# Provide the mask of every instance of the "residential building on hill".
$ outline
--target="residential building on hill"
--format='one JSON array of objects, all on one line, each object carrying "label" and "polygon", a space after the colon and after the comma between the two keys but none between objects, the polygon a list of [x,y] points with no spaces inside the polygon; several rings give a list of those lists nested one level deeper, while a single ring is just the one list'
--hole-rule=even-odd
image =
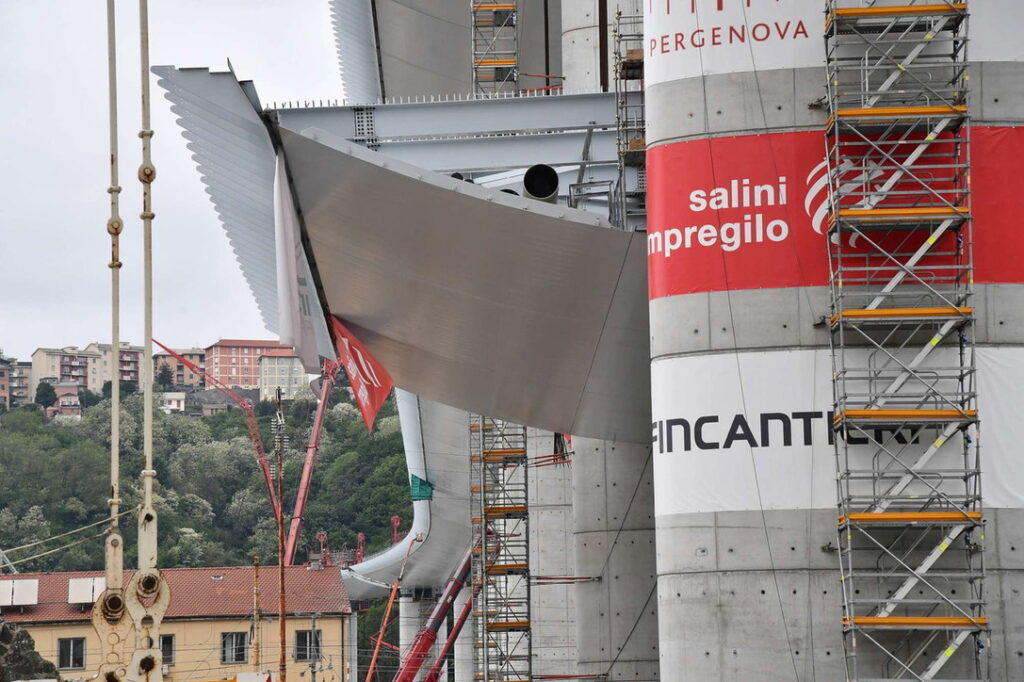
[{"label": "residential building on hill", "polygon": [[[277,568],[267,567],[258,574],[259,614],[254,613],[255,571],[253,567],[163,569],[172,597],[160,629],[163,677],[169,682],[228,679],[237,674],[278,670],[279,644],[277,609],[279,596]],[[0,591],[22,596],[17,605],[0,607],[3,618],[24,628],[35,640],[37,652],[57,666],[64,679],[94,676],[101,659],[100,643],[91,621],[91,607],[106,585],[102,572],[84,572],[17,574],[0,579]],[[290,679],[308,678],[314,664],[318,682],[347,682],[355,679],[356,627],[349,600],[338,569],[312,570],[302,565],[285,568],[287,674]],[[124,580],[127,585],[131,572],[126,570]]]},{"label": "residential building on hill", "polygon": [[115,371],[122,382],[131,381],[139,384],[143,350],[141,346],[135,346],[122,342],[116,361],[110,344],[92,342],[83,349],[73,346],[58,348],[38,348],[32,355],[31,380],[29,384],[29,401],[35,400],[35,388],[39,381],[51,378],[57,383],[76,383],[83,389],[99,394],[105,382],[111,381]]},{"label": "residential building on hill", "polygon": [[0,411],[11,410],[11,396],[10,387],[12,367],[15,363],[11,360],[0,357]]},{"label": "residential building on hill", "polygon": [[29,397],[32,390],[32,363],[29,361],[17,361],[12,359],[11,363],[10,372],[9,390],[10,396],[10,408],[12,409],[23,406],[31,401]]},{"label": "residential building on hill", "polygon": [[[32,355],[32,376],[37,385],[40,380],[53,379],[53,383],[75,383],[81,388],[97,392],[102,389],[102,382],[99,378],[98,368],[99,354],[82,350],[73,345],[61,348],[38,348]],[[30,400],[34,400],[36,385],[30,385]]]},{"label": "residential building on hill", "polygon": [[297,397],[314,397],[309,386],[309,380],[300,358],[291,349],[271,349],[260,356],[258,363],[259,369],[259,388],[261,400],[273,400],[279,387],[282,391],[282,399],[293,399]]},{"label": "residential building on hill", "polygon": [[259,358],[270,350],[293,350],[274,341],[260,340],[222,339],[205,349],[206,363],[205,371],[212,377],[228,386],[237,386],[243,388],[259,388],[260,384]]},{"label": "residential building on hill", "polygon": [[60,382],[53,384],[57,399],[55,403],[46,409],[47,418],[55,419],[59,421],[75,421],[81,419],[81,405],[79,395],[80,385],[73,382],[66,383]]},{"label": "residential building on hill", "polygon": [[[119,358],[115,361],[111,344],[94,342],[87,345],[84,350],[89,353],[94,353],[99,356],[96,362],[98,381],[101,390],[104,382],[112,380],[115,364],[117,367],[117,371],[122,382],[131,381],[140,387],[141,367],[144,350],[142,346],[135,346],[124,342],[120,344]],[[89,388],[95,392],[100,390]]]},{"label": "residential building on hill", "polygon": [[[172,373],[174,387],[186,387],[201,388],[205,386],[205,381],[202,375],[194,372],[182,362],[168,353],[163,351],[154,353],[154,380],[158,376],[163,367],[169,367]],[[206,351],[201,348],[189,348],[185,349],[173,349],[176,353],[200,368],[205,370],[205,363]]]}]

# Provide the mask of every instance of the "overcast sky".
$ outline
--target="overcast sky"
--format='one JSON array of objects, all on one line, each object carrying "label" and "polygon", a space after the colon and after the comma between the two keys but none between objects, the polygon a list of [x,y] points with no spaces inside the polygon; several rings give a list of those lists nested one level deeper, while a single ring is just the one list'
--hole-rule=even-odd
[{"label": "overcast sky", "polygon": [[[105,0],[0,0],[0,149],[4,156],[0,177],[0,347],[5,355],[27,360],[36,347],[78,345],[110,340],[110,240],[104,228],[109,215],[108,195],[107,68]],[[154,337],[171,346],[205,346],[227,337],[273,338],[265,328],[161,89],[151,77],[154,164],[158,170],[154,190]],[[229,57],[238,77],[253,80],[263,102],[342,97],[327,0],[150,0],[151,63],[224,69]],[[142,288],[141,186],[135,178],[141,156],[137,1],[118,0],[119,119],[120,123],[122,246],[122,340],[142,343]]]}]

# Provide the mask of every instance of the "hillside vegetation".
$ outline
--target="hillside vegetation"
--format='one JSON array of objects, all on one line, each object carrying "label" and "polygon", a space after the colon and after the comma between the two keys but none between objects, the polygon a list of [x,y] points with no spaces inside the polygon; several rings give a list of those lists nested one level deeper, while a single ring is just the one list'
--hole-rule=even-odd
[{"label": "hillside vegetation", "polygon": [[[182,567],[250,564],[256,552],[264,564],[277,564],[276,532],[269,501],[240,410],[225,413],[206,417],[154,413],[154,461],[158,480],[155,493],[159,519],[161,567]],[[105,400],[84,410],[81,422],[65,424],[47,422],[41,411],[27,407],[0,416],[0,549],[10,549],[101,521],[107,514],[109,476],[110,402]],[[297,559],[303,562],[309,551],[318,551],[315,533],[326,530],[330,548],[355,547],[357,532],[366,533],[368,553],[391,544],[391,515],[401,515],[404,529],[411,520],[411,505],[402,444],[393,402],[385,404],[372,435],[368,434],[356,407],[338,389],[327,417]],[[10,561],[18,561],[73,542],[79,543],[17,565],[22,572],[102,569],[102,526],[43,545],[7,554]],[[142,396],[129,396],[122,401],[121,482],[125,510],[140,502],[139,472],[142,468]],[[285,402],[288,439],[284,469],[286,517],[292,511],[315,407],[312,401]],[[257,408],[269,458],[274,461],[270,422],[276,406],[266,401]],[[121,522],[126,541],[126,567],[134,566],[135,520],[130,514]]]}]

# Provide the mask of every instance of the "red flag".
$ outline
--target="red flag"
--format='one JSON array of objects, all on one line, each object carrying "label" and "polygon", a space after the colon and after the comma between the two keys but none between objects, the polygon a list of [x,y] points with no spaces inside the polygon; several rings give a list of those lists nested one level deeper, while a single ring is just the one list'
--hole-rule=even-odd
[{"label": "red flag", "polygon": [[394,383],[388,372],[353,334],[336,318],[332,316],[331,321],[338,358],[345,371],[368,430],[372,432],[373,423],[382,405],[390,393]]}]

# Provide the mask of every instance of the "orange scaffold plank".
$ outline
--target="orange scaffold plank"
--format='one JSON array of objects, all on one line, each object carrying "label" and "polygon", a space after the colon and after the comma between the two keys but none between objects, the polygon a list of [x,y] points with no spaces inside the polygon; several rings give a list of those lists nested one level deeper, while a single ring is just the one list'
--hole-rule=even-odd
[{"label": "orange scaffold plank", "polygon": [[507,2],[505,3],[474,3],[472,6],[473,11],[488,11],[515,10],[517,7],[516,3],[512,2]]},{"label": "orange scaffold plank", "polygon": [[953,511],[951,512],[875,512],[853,513],[837,517],[840,525],[844,525],[848,522],[857,523],[875,522],[880,523],[930,523],[980,521],[982,517],[981,512],[969,511]]},{"label": "orange scaffold plank", "polygon": [[907,421],[972,419],[977,416],[977,410],[957,410],[953,409],[945,410],[914,409],[906,410],[863,409],[842,410],[834,416],[834,423],[838,424],[846,419],[903,420]]},{"label": "orange scaffold plank", "polygon": [[841,320],[909,319],[943,317],[950,317],[969,316],[973,314],[973,307],[920,307],[917,308],[854,309],[844,310],[834,314],[831,319],[833,324]]},{"label": "orange scaffold plank", "polygon": [[954,14],[966,12],[967,7],[966,3],[943,3],[941,4],[915,5],[838,8],[833,12],[834,16],[846,18],[905,16],[948,14]]},{"label": "orange scaffold plank", "polygon": [[510,514],[523,514],[527,513],[527,507],[524,505],[499,505],[497,506],[490,506],[485,509],[485,515],[489,518],[498,518]]},{"label": "orange scaffold plank", "polygon": [[475,61],[474,65],[478,67],[511,67],[516,66],[517,63],[515,59],[485,59]]},{"label": "orange scaffold plank", "polygon": [[529,629],[530,625],[529,621],[489,621],[487,624],[487,630],[520,630]]},{"label": "orange scaffold plank", "polygon": [[510,563],[508,564],[491,564],[486,567],[487,573],[491,575],[504,575],[512,573],[522,572],[528,570],[528,564],[524,563]]},{"label": "orange scaffold plank", "polygon": [[838,213],[841,218],[884,221],[899,220],[956,218],[957,217],[969,217],[969,209],[965,206],[958,206],[954,207],[931,207],[909,208],[840,209]]},{"label": "orange scaffold plank", "polygon": [[835,114],[839,119],[854,118],[896,118],[922,116],[958,115],[967,113],[967,107],[963,105],[939,105],[937,106],[914,106],[855,108],[839,109]]},{"label": "orange scaffold plank", "polygon": [[864,627],[890,627],[910,629],[966,628],[972,629],[986,627],[989,619],[982,617],[973,618],[967,617],[904,617],[890,616],[886,617],[872,616],[861,616],[863,617],[843,618],[843,624],[848,625],[852,624]]}]

